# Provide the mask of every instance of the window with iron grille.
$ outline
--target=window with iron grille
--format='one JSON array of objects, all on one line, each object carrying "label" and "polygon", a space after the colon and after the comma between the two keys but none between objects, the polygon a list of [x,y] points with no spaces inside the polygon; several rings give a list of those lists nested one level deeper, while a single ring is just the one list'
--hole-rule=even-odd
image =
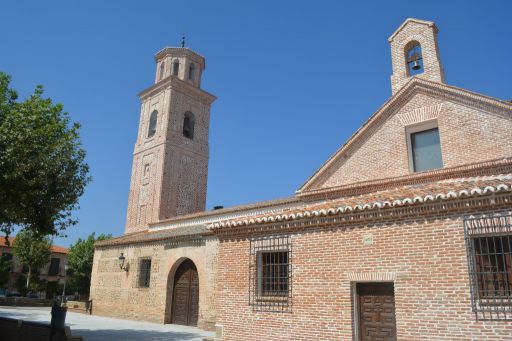
[{"label": "window with iron grille", "polygon": [[291,312],[292,294],[292,274],[291,261],[292,257],[291,238],[288,236],[270,236],[251,239],[250,244],[250,304],[254,310]]},{"label": "window with iron grille", "polygon": [[484,215],[467,217],[464,221],[467,251],[468,251],[472,307],[478,318],[483,319],[512,319],[512,211],[508,211]]},{"label": "window with iron grille", "polygon": [[288,279],[289,281],[288,272],[288,251],[279,251],[277,252],[260,252],[258,255],[258,287],[260,296],[287,296],[288,292]]},{"label": "window with iron grille", "polygon": [[138,286],[142,288],[149,288],[150,284],[151,268],[151,259],[149,258],[141,258],[139,262],[139,273]]}]

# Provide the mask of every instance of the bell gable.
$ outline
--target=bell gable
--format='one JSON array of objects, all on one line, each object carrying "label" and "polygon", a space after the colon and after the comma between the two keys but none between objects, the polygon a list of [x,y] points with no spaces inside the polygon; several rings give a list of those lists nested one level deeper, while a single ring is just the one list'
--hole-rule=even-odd
[{"label": "bell gable", "polygon": [[[512,129],[512,103],[498,100],[451,86],[414,77],[395,95],[391,98],[298,190],[298,194],[377,180],[395,178],[498,159],[512,157],[512,141],[509,134]],[[423,167],[417,167],[421,161]]]}]

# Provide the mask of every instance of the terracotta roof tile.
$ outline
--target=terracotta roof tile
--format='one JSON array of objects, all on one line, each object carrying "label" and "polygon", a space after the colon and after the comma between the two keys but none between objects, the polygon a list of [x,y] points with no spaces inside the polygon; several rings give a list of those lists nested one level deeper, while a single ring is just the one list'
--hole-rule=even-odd
[{"label": "terracotta roof tile", "polygon": [[211,210],[182,215],[158,221],[158,222],[148,224],[150,227],[162,225],[166,223],[172,223],[191,220],[198,218],[220,216],[226,214],[235,213],[253,209],[257,209],[270,207],[274,207],[277,205],[282,205],[295,203],[300,201],[300,199],[296,197],[290,197],[286,198],[282,198],[252,203],[239,205],[230,207],[225,207],[221,209]]},{"label": "terracotta roof tile", "polygon": [[153,231],[148,230],[146,231],[127,234],[122,236],[101,241],[95,243],[96,247],[100,246],[119,245],[127,244],[151,242],[169,239],[186,238],[196,236],[200,236],[204,234],[208,234],[212,233],[203,225],[199,225],[197,226],[189,226],[163,230]]},{"label": "terracotta roof tile", "polygon": [[[16,239],[15,237],[9,237],[9,241],[10,245],[6,245],[5,237],[1,235],[0,240],[0,247],[11,247],[13,246]],[[63,247],[55,245],[52,245],[51,250],[54,253],[60,253],[67,254],[68,252],[68,248]]]},{"label": "terracotta roof tile", "polygon": [[[270,222],[299,219],[314,216],[320,216],[347,213],[356,211],[412,205],[432,201],[447,200],[495,193],[512,191],[512,173],[502,175],[449,179],[423,184],[417,184],[402,186],[397,186],[393,188],[365,194],[340,197],[335,199],[305,203],[301,206],[283,210],[278,213],[270,213],[221,221],[206,226],[200,223],[194,225],[154,231],[150,230],[127,234],[119,237],[97,242],[95,247],[141,243],[177,239],[198,237],[204,235],[211,234],[213,230],[221,228],[252,225]],[[189,215],[187,219],[192,220],[199,219],[202,215]]]},{"label": "terracotta roof tile", "polygon": [[254,225],[270,222],[292,220],[316,216],[322,216],[374,209],[387,208],[418,204],[433,201],[446,200],[505,192],[512,192],[512,174],[502,174],[504,175],[449,179],[431,183],[408,185],[361,195],[348,196],[322,202],[306,203],[302,207],[292,209],[273,215],[261,215],[245,219],[228,220],[211,224],[207,227],[212,230],[230,227]]}]

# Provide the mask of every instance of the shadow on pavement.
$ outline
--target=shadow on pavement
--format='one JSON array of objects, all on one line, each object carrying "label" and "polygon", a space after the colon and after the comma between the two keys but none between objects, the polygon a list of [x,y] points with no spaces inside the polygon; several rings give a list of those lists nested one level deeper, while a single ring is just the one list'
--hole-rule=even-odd
[{"label": "shadow on pavement", "polygon": [[0,316],[10,318],[29,321],[45,323],[49,324],[50,323],[51,315],[49,311],[46,316],[38,316],[35,318],[29,314],[25,313],[19,313],[14,310],[4,313],[0,313]]},{"label": "shadow on pavement", "polygon": [[82,336],[87,341],[102,341],[106,340],[113,341],[136,341],[140,340],[163,341],[184,341],[191,340],[198,341],[202,340],[202,337],[195,333],[171,331],[161,331],[139,330],[124,329],[120,330],[110,329],[89,330],[85,329],[72,329],[73,336]]}]

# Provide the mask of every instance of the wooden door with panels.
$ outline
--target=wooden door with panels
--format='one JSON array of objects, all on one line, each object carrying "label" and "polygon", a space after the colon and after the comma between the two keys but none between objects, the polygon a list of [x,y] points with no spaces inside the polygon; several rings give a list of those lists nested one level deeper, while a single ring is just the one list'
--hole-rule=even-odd
[{"label": "wooden door with panels", "polygon": [[395,309],[394,290],[393,283],[357,283],[356,287],[357,293],[359,336],[359,341],[396,341],[396,330]]},{"label": "wooden door with panels", "polygon": [[173,296],[172,304],[171,323],[176,324],[192,326],[197,326],[198,318],[199,292],[199,279],[196,267],[190,259],[187,259],[179,266],[174,277]]}]

